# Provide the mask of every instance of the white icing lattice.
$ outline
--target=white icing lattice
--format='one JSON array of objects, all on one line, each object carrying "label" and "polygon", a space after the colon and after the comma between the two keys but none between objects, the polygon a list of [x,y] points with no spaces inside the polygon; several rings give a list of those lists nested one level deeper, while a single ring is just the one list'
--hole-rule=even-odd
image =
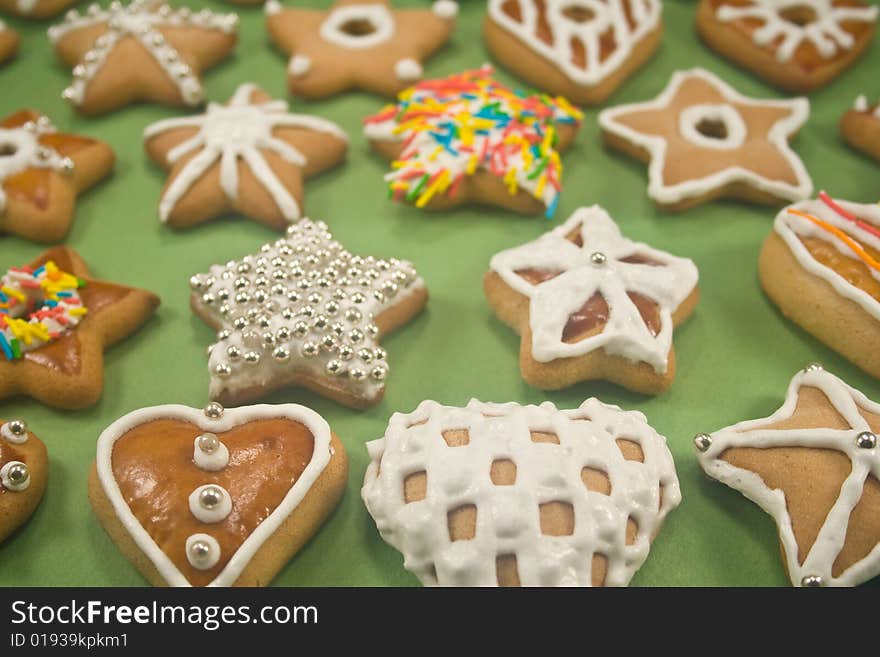
[{"label": "white icing lattice", "polygon": [[[880,574],[880,545],[835,578],[832,574],[833,565],[845,542],[851,513],[861,498],[866,479],[870,475],[880,480],[880,450],[858,446],[857,435],[872,431],[860,410],[880,414],[880,406],[833,375],[819,368],[813,367],[797,374],[791,381],[783,406],[770,417],[738,423],[711,434],[709,447],[703,452],[698,451],[699,463],[708,475],[739,491],[770,514],[777,523],[792,583],[797,587],[805,583],[805,578],[819,578],[824,585],[839,586],[853,586]],[[783,490],[769,488],[758,474],[734,466],[721,458],[726,450],[738,447],[765,449],[769,448],[802,447],[834,450],[847,456],[852,464],[852,470],[842,485],[839,496],[827,515],[817,537],[803,563],[799,564],[798,547]],[[833,407],[852,428],[843,430],[827,428],[793,429],[767,429],[762,427],[791,418],[796,410],[799,390],[805,387],[817,388],[827,397]]]},{"label": "white icing lattice", "polygon": [[[599,553],[607,558],[606,586],[625,586],[648,555],[651,540],[668,512],[681,501],[673,460],[664,438],[647,424],[644,415],[589,399],[576,410],[558,410],[550,401],[537,406],[482,403],[474,399],[464,408],[448,407],[426,400],[411,414],[393,414],[384,438],[366,444],[371,458],[361,495],[383,538],[404,554],[404,566],[427,585],[490,586],[497,584],[496,557],[515,554],[520,584],[527,586],[588,586],[592,580],[592,556]],[[573,533],[568,536],[546,536],[540,529],[539,505],[555,501],[572,505],[574,517]],[[450,541],[447,513],[463,505],[476,505],[476,531],[473,539]],[[404,481],[408,474],[426,472],[427,491],[425,499],[405,503]],[[517,466],[514,485],[495,485],[489,476],[493,461],[510,460]],[[585,466],[606,473],[611,485],[610,495],[588,490],[581,475]],[[639,444],[645,462],[626,460],[614,439],[623,438]],[[450,448],[442,436],[443,430],[468,430],[468,444]],[[559,443],[532,442],[531,431],[556,434]],[[626,545],[626,524],[630,518],[639,526],[634,544]]]},{"label": "white icing lattice", "polygon": [[[747,19],[757,19],[763,24],[752,32],[752,38],[755,44],[763,46],[776,42],[775,55],[779,62],[789,62],[803,43],[811,43],[823,58],[830,59],[842,51],[850,50],[855,44],[854,36],[844,28],[844,23],[851,22],[873,23],[877,20],[878,8],[873,6],[855,7],[841,4],[835,0],[751,0],[751,4],[742,6],[723,4],[718,7],[715,15],[719,21],[726,22]],[[787,20],[782,13],[797,8],[809,8],[816,18],[803,25]]]},{"label": "white icing lattice", "polygon": [[[544,0],[545,10],[541,12],[536,0],[489,0],[489,17],[498,25],[514,35],[530,48],[557,65],[570,80],[581,85],[597,85],[620,68],[632,52],[634,46],[659,25],[661,14],[660,0]],[[548,44],[537,36],[542,12],[551,33],[552,43]],[[581,44],[585,54],[585,67],[575,64],[572,46],[573,39]],[[603,59],[602,37],[609,31],[613,36],[614,50]],[[565,11],[572,9],[588,12],[591,18],[578,22],[566,15]],[[517,4],[522,21],[517,21],[505,11],[504,7],[511,3]],[[627,11],[634,24],[630,26],[627,16]]]},{"label": "white icing lattice", "polygon": [[[673,331],[672,313],[692,292],[698,281],[698,272],[693,262],[627,239],[604,209],[597,205],[577,210],[565,223],[532,242],[495,254],[489,266],[512,288],[530,299],[530,326],[532,334],[532,356],[541,363],[561,358],[579,356],[600,348],[611,354],[649,363],[658,373],[666,372]],[[602,333],[574,343],[563,342],[563,331],[569,319],[596,293],[604,297],[609,310],[607,323]],[[628,293],[633,292],[646,296],[659,306],[661,325],[657,336],[653,336]],[[516,272],[527,269],[554,272],[559,275],[538,284],[532,284]],[[621,260],[634,255],[645,256],[657,264],[631,263]],[[566,236],[577,230],[583,245],[579,247]],[[600,263],[596,262],[596,254],[603,256]]]},{"label": "white icing lattice", "polygon": [[298,128],[330,134],[342,140],[348,140],[345,132],[336,124],[318,117],[288,113],[288,104],[280,100],[272,100],[262,103],[252,103],[251,98],[257,87],[250,82],[239,86],[228,104],[210,103],[204,115],[162,120],[147,127],[143,133],[146,140],[170,130],[185,127],[196,127],[199,132],[170,150],[166,158],[169,165],[192,153],[198,151],[175,176],[163,195],[159,205],[160,217],[165,222],[178,202],[205,173],[220,160],[220,185],[228,199],[235,200],[238,196],[238,159],[242,160],[270,195],[285,218],[291,222],[300,218],[301,212],[297,201],[279,179],[265,158],[262,151],[270,151],[296,166],[303,167],[307,164],[305,156],[291,143],[274,135],[273,130],[280,127]]}]

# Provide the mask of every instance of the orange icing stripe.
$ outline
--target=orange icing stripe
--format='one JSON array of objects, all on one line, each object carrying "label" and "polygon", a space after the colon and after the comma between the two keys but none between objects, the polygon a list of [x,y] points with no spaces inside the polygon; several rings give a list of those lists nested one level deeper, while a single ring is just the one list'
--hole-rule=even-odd
[{"label": "orange icing stripe", "polygon": [[804,218],[810,221],[839,238],[852,249],[861,260],[867,265],[877,271],[880,271],[880,263],[868,254],[860,244],[840,229],[830,224],[811,215],[793,208],[789,208],[788,212]]}]

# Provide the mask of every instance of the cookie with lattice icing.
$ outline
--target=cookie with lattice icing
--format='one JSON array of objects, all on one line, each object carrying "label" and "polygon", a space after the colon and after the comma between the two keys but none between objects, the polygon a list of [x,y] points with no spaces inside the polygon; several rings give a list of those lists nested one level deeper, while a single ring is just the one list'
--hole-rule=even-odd
[{"label": "cookie with lattice icing", "polygon": [[227,410],[213,402],[201,410],[175,404],[136,410],[113,423],[98,438],[96,459],[89,478],[89,499],[98,518],[112,540],[148,581],[157,586],[266,586],[315,533],[337,505],[346,486],[348,462],[344,447],[323,418],[308,408],[294,404],[249,406]]},{"label": "cookie with lattice icing", "polygon": [[502,65],[537,88],[561,95],[577,103],[600,104],[650,58],[660,43],[662,33],[661,0],[490,0],[483,28],[486,44],[495,59]]},{"label": "cookie with lattice icing", "polygon": [[0,0],[0,11],[15,16],[33,19],[40,19],[49,18],[57,15],[72,5],[76,4],[77,0]]},{"label": "cookie with lattice icing", "polygon": [[875,159],[880,161],[880,102],[870,105],[865,95],[860,95],[856,100],[853,107],[844,113],[840,121],[840,132],[844,139],[853,147],[869,155]]},{"label": "cookie with lattice icing", "polygon": [[663,92],[653,100],[611,107],[599,113],[599,122],[606,145],[648,163],[649,182],[648,194],[660,208],[670,211],[680,211],[720,197],[769,204],[806,199],[812,192],[812,181],[802,161],[788,143],[808,120],[810,107],[806,97],[780,100],[756,99],[744,96],[714,74],[703,68],[675,72]]},{"label": "cookie with lattice icing", "polygon": [[13,57],[17,52],[20,40],[18,34],[0,21],[0,64],[3,64]]},{"label": "cookie with lattice icing", "polygon": [[87,115],[103,114],[136,102],[152,102],[176,106],[198,106],[204,101],[204,94],[199,75],[227,56],[236,45],[238,18],[236,14],[218,14],[206,9],[195,12],[187,8],[173,8],[159,0],[133,0],[125,5],[115,0],[105,9],[93,3],[85,14],[69,11],[63,22],[50,28],[48,34],[59,60],[73,71],[73,82],[63,91],[63,97],[80,112]]},{"label": "cookie with lattice icing", "polygon": [[116,157],[108,144],[92,138],[58,132],[47,116],[33,110],[21,110],[5,118],[0,124],[0,232],[12,233],[36,242],[57,242],[65,237],[73,220],[77,196],[95,185],[112,171]]},{"label": "cookie with lattice icing", "polygon": [[880,336],[880,206],[833,199],[823,192],[818,199],[795,204],[781,211],[776,217],[773,229],[765,241],[759,259],[759,273],[763,289],[785,316],[827,345],[873,376],[880,378],[880,354],[876,349]]},{"label": "cookie with lattice icing", "polygon": [[268,0],[265,6],[267,28],[271,39],[276,46],[290,56],[287,72],[288,87],[291,93],[309,98],[323,98],[351,89],[361,89],[385,96],[392,96],[423,77],[423,61],[444,45],[454,28],[459,5],[452,0],[435,0],[430,9],[395,9],[390,0],[336,0],[329,9],[287,8],[276,0]]},{"label": "cookie with lattice icing", "polygon": [[565,223],[530,243],[496,253],[484,278],[484,293],[497,316],[521,335],[520,369],[525,382],[543,389],[560,389],[584,380],[605,379],[639,392],[655,395],[669,388],[675,374],[675,356],[672,343],[673,329],[690,315],[698,301],[698,272],[693,262],[627,239],[604,209],[594,206],[578,209]]},{"label": "cookie with lattice icing", "polygon": [[379,338],[408,322],[424,308],[428,295],[424,282],[410,263],[392,258],[386,260],[352,254],[334,239],[324,223],[303,219],[288,229],[286,236],[237,261],[211,267],[207,273],[191,277],[191,305],[195,313],[218,331],[216,343],[209,348],[210,397],[227,405],[240,404],[289,386],[304,387],[350,407],[362,408],[376,404],[382,399],[389,370],[386,351],[379,346]]},{"label": "cookie with lattice icing", "polygon": [[347,152],[347,135],[338,125],[315,116],[288,113],[287,102],[273,99],[252,83],[241,84],[227,104],[210,103],[203,115],[160,120],[145,129],[145,149],[154,161],[170,171],[159,205],[159,216],[162,221],[174,227],[190,226],[229,212],[241,213],[271,227],[282,230],[302,217],[303,181],[341,162]]},{"label": "cookie with lattice icing", "polygon": [[29,431],[25,422],[21,420],[0,420],[0,544],[31,517],[41,500],[46,488],[48,476],[48,457],[45,445],[36,435]]},{"label": "cookie with lattice icing", "polygon": [[572,410],[559,410],[549,401],[539,406],[483,403],[473,399],[464,409],[424,400],[412,414],[394,413],[383,438],[367,443],[370,460],[360,494],[383,539],[404,554],[404,567],[430,586],[625,586],[644,562],[666,515],[679,504],[681,497],[673,460],[664,438],[649,425],[642,413],[607,405],[593,398]]},{"label": "cookie with lattice icing", "polygon": [[864,54],[874,34],[879,9],[860,0],[701,0],[697,10],[697,29],[706,44],[735,63],[777,86],[788,91],[806,93],[824,86],[840,75]]},{"label": "cookie with lattice icing", "polygon": [[698,434],[694,440],[700,466],[711,477],[742,493],[772,516],[777,526],[784,561],[793,586],[855,586],[880,574],[880,462],[876,438],[880,428],[880,405],[814,363],[792,378],[783,406],[769,417],[741,422],[709,434]]}]

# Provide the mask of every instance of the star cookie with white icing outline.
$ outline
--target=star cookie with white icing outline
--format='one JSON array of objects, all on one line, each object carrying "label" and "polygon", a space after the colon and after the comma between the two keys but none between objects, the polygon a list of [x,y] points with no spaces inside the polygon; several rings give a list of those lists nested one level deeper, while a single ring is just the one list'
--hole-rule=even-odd
[{"label": "star cookie with white icing outline", "polygon": [[383,438],[367,443],[370,460],[360,494],[383,539],[404,554],[404,566],[428,586],[626,586],[648,556],[649,549],[667,514],[679,504],[681,497],[673,459],[665,441],[638,411],[624,411],[591,397],[576,409],[559,411],[551,402],[533,405],[483,403],[473,399],[463,408],[444,406],[428,399],[410,414],[394,413]]},{"label": "star cookie with white icing outline", "polygon": [[606,379],[638,392],[657,394],[671,386],[676,368],[672,340],[673,329],[690,315],[698,301],[698,272],[693,262],[627,239],[604,209],[595,205],[577,210],[566,222],[532,242],[495,254],[484,278],[484,291],[497,316],[521,335],[520,368],[525,382],[543,389],[562,389],[583,380]]},{"label": "star cookie with white icing outline", "polygon": [[272,41],[290,57],[288,68],[288,86],[291,93],[309,98],[322,98],[355,88],[391,97],[421,78],[423,73],[422,62],[444,45],[454,28],[459,5],[452,0],[434,0],[431,9],[395,9],[389,0],[336,0],[329,10],[285,8],[276,0],[268,0],[265,6],[267,28]]},{"label": "star cookie with white icing outline", "polygon": [[842,136],[852,147],[880,161],[880,102],[869,103],[866,96],[859,95],[852,108],[846,111],[840,119],[839,129]]},{"label": "star cookie with white icing outline", "polygon": [[347,481],[348,459],[342,444],[323,418],[308,408],[293,404],[252,406],[227,409],[213,402],[202,410],[180,405],[155,406],[134,411],[114,422],[99,436],[95,463],[89,476],[89,499],[98,518],[112,540],[154,586],[266,586],[311,537],[339,503]]},{"label": "star cookie with white icing outline", "polygon": [[743,494],[772,516],[776,523],[784,560],[793,586],[855,586],[880,574],[880,450],[877,446],[877,434],[880,430],[880,405],[814,363],[792,378],[783,406],[768,418],[741,422],[709,434],[699,434],[694,438],[699,464],[707,474]]},{"label": "star cookie with white icing outline", "polygon": [[0,232],[15,234],[30,240],[40,242],[56,242],[62,240],[68,232],[74,217],[77,196],[90,188],[111,173],[115,162],[115,156],[109,145],[92,138],[58,132],[47,116],[33,110],[22,110],[5,118],[0,124]]},{"label": "star cookie with white icing outline", "polygon": [[209,272],[191,277],[191,305],[195,313],[219,331],[216,343],[209,348],[210,397],[224,404],[237,405],[289,386],[304,387],[350,407],[362,408],[380,403],[389,373],[386,351],[379,346],[379,338],[411,320],[425,305],[428,295],[424,283],[410,263],[392,258],[387,260],[353,255],[335,240],[324,223],[303,219],[288,229],[286,236],[237,261],[211,267]]},{"label": "star cookie with white icing outline", "polygon": [[649,164],[649,197],[664,210],[679,211],[719,198],[732,198],[758,203],[774,204],[807,198],[813,191],[812,181],[803,163],[787,143],[808,120],[810,105],[806,97],[781,100],[757,99],[744,96],[714,74],[703,68],[675,72],[663,92],[653,100],[608,108],[599,113],[599,122],[605,144]]},{"label": "star cookie with white icing outline", "polygon": [[83,16],[72,9],[63,22],[50,28],[48,33],[59,60],[73,70],[73,82],[62,94],[78,111],[86,115],[104,114],[135,102],[153,102],[175,106],[198,106],[205,100],[199,75],[226,57],[236,46],[238,19],[236,14],[217,14],[206,9],[194,12],[187,8],[174,9],[160,0],[134,0],[125,5],[115,0],[105,10],[94,3]]},{"label": "star cookie with white icing outline", "polygon": [[19,35],[13,30],[0,21],[0,65],[4,64],[16,54],[20,41]]},{"label": "star cookie with white icing outline", "polygon": [[77,0],[0,0],[0,11],[14,16],[32,19],[40,19],[49,18],[55,16],[71,6],[77,3]]},{"label": "star cookie with white icing outline", "polygon": [[85,309],[83,319],[75,327],[52,337],[50,342],[10,360],[0,352],[0,400],[19,395],[28,396],[48,406],[64,409],[81,409],[95,404],[102,394],[104,377],[104,350],[137,331],[152,315],[159,303],[158,297],[151,292],[93,278],[84,260],[72,248],[62,246],[49,249],[27,266],[33,271],[51,261],[57,268],[81,280],[78,294]]},{"label": "star cookie with white icing outline", "polygon": [[0,418],[0,544],[4,541],[30,518],[41,501],[46,488],[48,476],[48,457],[45,445],[35,434],[29,431],[26,422],[16,419],[7,421]]},{"label": "star cookie with white icing outline", "polygon": [[241,84],[227,104],[210,103],[203,115],[162,120],[145,128],[145,148],[152,160],[170,171],[159,205],[160,220],[174,227],[191,226],[228,212],[238,212],[270,227],[282,230],[302,216],[303,181],[341,162],[345,158],[348,140],[342,129],[332,122],[313,116],[289,113],[286,102],[274,99],[251,83]]},{"label": "star cookie with white icing outline", "polygon": [[793,92],[807,93],[826,85],[855,63],[866,52],[875,32],[878,9],[859,0],[701,0],[697,10],[697,29],[706,44],[730,60],[782,89]]}]

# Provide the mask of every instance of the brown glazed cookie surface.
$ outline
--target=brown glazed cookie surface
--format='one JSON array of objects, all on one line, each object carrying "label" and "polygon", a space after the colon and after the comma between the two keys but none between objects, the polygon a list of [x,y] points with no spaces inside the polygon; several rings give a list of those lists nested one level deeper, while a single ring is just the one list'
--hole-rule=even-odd
[{"label": "brown glazed cookie surface", "polygon": [[36,435],[29,431],[26,424],[20,420],[0,420],[0,543],[27,521],[41,501],[46,487],[48,475],[48,460],[46,447]]},{"label": "brown glazed cookie surface", "polygon": [[856,101],[854,107],[846,111],[841,117],[839,126],[840,132],[845,141],[854,148],[863,152],[876,160],[880,161],[880,102],[870,105],[865,96],[859,96]]},{"label": "brown glazed cookie surface", "polygon": [[16,54],[20,41],[18,33],[14,31],[0,21],[0,65],[4,64]]}]

